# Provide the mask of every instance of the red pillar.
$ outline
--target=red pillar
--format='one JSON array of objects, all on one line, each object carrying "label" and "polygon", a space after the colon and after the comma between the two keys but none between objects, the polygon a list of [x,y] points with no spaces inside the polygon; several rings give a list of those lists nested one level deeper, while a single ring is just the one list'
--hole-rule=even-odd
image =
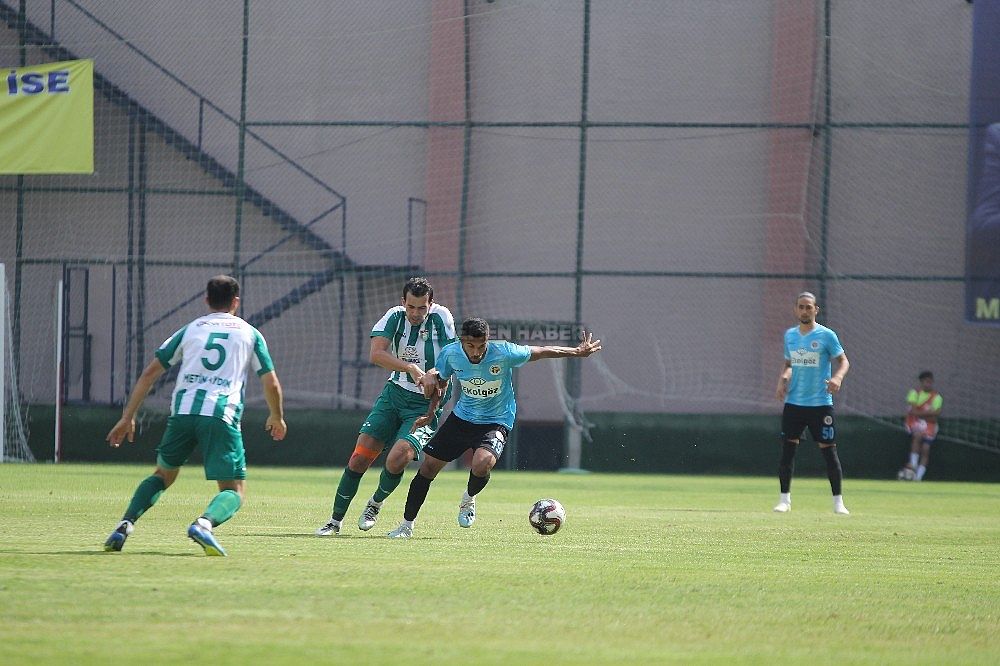
[{"label": "red pillar", "polygon": [[[808,209],[807,200],[813,139],[810,129],[773,129],[769,141],[768,203],[764,271],[770,273],[803,273],[809,271],[807,248]],[[772,123],[809,123],[814,119],[815,62],[817,51],[815,3],[798,0],[773,0],[772,79],[771,85]],[[782,333],[794,323],[794,296],[805,287],[805,280],[766,280],[763,287],[762,368],[762,386],[766,397],[773,395],[782,361]]]},{"label": "red pillar", "polygon": [[[424,244],[424,266],[429,271],[457,271],[459,266],[459,227],[460,223],[464,151],[464,126],[451,127],[433,127],[428,130],[426,165],[426,195],[427,205]],[[428,120],[434,122],[465,122],[465,37],[463,0],[433,0],[428,81]],[[434,276],[435,299],[450,308],[455,307],[457,279]]]}]

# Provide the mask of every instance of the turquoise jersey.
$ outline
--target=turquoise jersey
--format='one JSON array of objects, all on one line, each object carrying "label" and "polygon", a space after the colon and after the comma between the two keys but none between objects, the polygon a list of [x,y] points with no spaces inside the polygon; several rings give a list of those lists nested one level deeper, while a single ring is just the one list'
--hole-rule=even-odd
[{"label": "turquoise jersey", "polygon": [[844,354],[844,350],[835,332],[816,323],[813,330],[803,336],[799,331],[799,326],[794,326],[786,331],[784,337],[784,358],[791,363],[792,374],[785,403],[801,406],[824,406],[833,404],[833,397],[827,390],[826,380],[832,377],[832,359]]},{"label": "turquoise jersey", "polygon": [[503,341],[489,340],[486,353],[478,364],[473,364],[468,358],[459,341],[442,347],[435,366],[442,379],[453,379],[458,385],[458,400],[453,411],[459,418],[478,424],[501,424],[512,429],[516,414],[516,403],[512,379],[512,371],[529,361],[532,348]]}]

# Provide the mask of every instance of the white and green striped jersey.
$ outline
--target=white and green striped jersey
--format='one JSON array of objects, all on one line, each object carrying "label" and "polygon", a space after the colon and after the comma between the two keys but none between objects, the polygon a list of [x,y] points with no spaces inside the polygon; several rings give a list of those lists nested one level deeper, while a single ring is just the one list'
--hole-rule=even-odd
[{"label": "white and green striped jersey", "polygon": [[[371,337],[384,337],[390,340],[390,353],[407,363],[415,363],[426,371],[433,368],[437,357],[442,347],[456,339],[454,319],[448,308],[432,302],[428,315],[421,325],[415,326],[410,323],[405,314],[405,307],[400,305],[388,310],[372,329]],[[414,383],[408,373],[394,370],[387,380],[411,392],[422,392]]]},{"label": "white and green striped jersey", "polygon": [[161,345],[154,355],[166,369],[181,363],[171,401],[171,415],[201,415],[219,418],[238,427],[244,407],[244,391],[248,368],[252,368],[259,376],[273,371],[273,365],[264,339],[257,329],[239,317],[222,312],[214,312],[194,320],[176,332]]}]

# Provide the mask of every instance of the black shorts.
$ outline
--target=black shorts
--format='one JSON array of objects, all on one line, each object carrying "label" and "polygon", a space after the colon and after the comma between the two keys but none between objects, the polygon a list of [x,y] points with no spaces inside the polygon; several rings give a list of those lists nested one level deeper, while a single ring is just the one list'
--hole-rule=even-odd
[{"label": "black shorts", "polygon": [[499,461],[509,433],[508,427],[500,424],[480,424],[472,423],[458,417],[454,414],[450,414],[430,441],[423,447],[424,454],[448,462],[455,460],[467,450],[472,449],[485,448],[491,451]]},{"label": "black shorts", "polygon": [[781,440],[799,440],[804,430],[808,427],[812,440],[820,444],[833,444],[835,437],[835,426],[833,406],[803,406],[786,403],[783,408],[781,427]]}]

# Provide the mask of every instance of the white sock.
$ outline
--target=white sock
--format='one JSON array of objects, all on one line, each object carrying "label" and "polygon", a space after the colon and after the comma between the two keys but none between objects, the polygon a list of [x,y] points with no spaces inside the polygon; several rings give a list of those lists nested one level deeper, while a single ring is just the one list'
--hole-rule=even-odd
[{"label": "white sock", "polygon": [[465,503],[472,499],[473,496],[470,496],[467,491],[463,491],[462,499],[462,503]]},{"label": "white sock", "polygon": [[918,465],[919,459],[919,453],[910,453],[910,467],[916,469]]},{"label": "white sock", "polygon": [[332,518],[332,516],[331,515],[331,520],[330,522],[339,527],[342,523],[342,520],[337,520]]},{"label": "white sock", "polygon": [[374,495],[369,499],[369,503],[375,506],[380,508],[382,506],[383,502],[378,502],[374,500]]},{"label": "white sock", "polygon": [[403,526],[407,527],[412,530],[414,526],[414,521],[405,519],[401,521],[401,526]]},{"label": "white sock", "polygon": [[922,480],[925,474],[926,470],[926,466],[922,465],[919,465],[916,470],[916,474],[915,476],[916,480]]},{"label": "white sock", "polygon": [[844,506],[843,499],[842,495],[834,495],[833,497],[833,501],[834,507],[840,507]]},{"label": "white sock", "polygon": [[780,500],[778,500],[782,503],[791,504],[791,497],[790,492],[788,493],[780,493]]},{"label": "white sock", "polygon": [[201,527],[210,531],[212,530],[212,526],[211,522],[207,519],[203,517],[199,517],[196,521]]}]

